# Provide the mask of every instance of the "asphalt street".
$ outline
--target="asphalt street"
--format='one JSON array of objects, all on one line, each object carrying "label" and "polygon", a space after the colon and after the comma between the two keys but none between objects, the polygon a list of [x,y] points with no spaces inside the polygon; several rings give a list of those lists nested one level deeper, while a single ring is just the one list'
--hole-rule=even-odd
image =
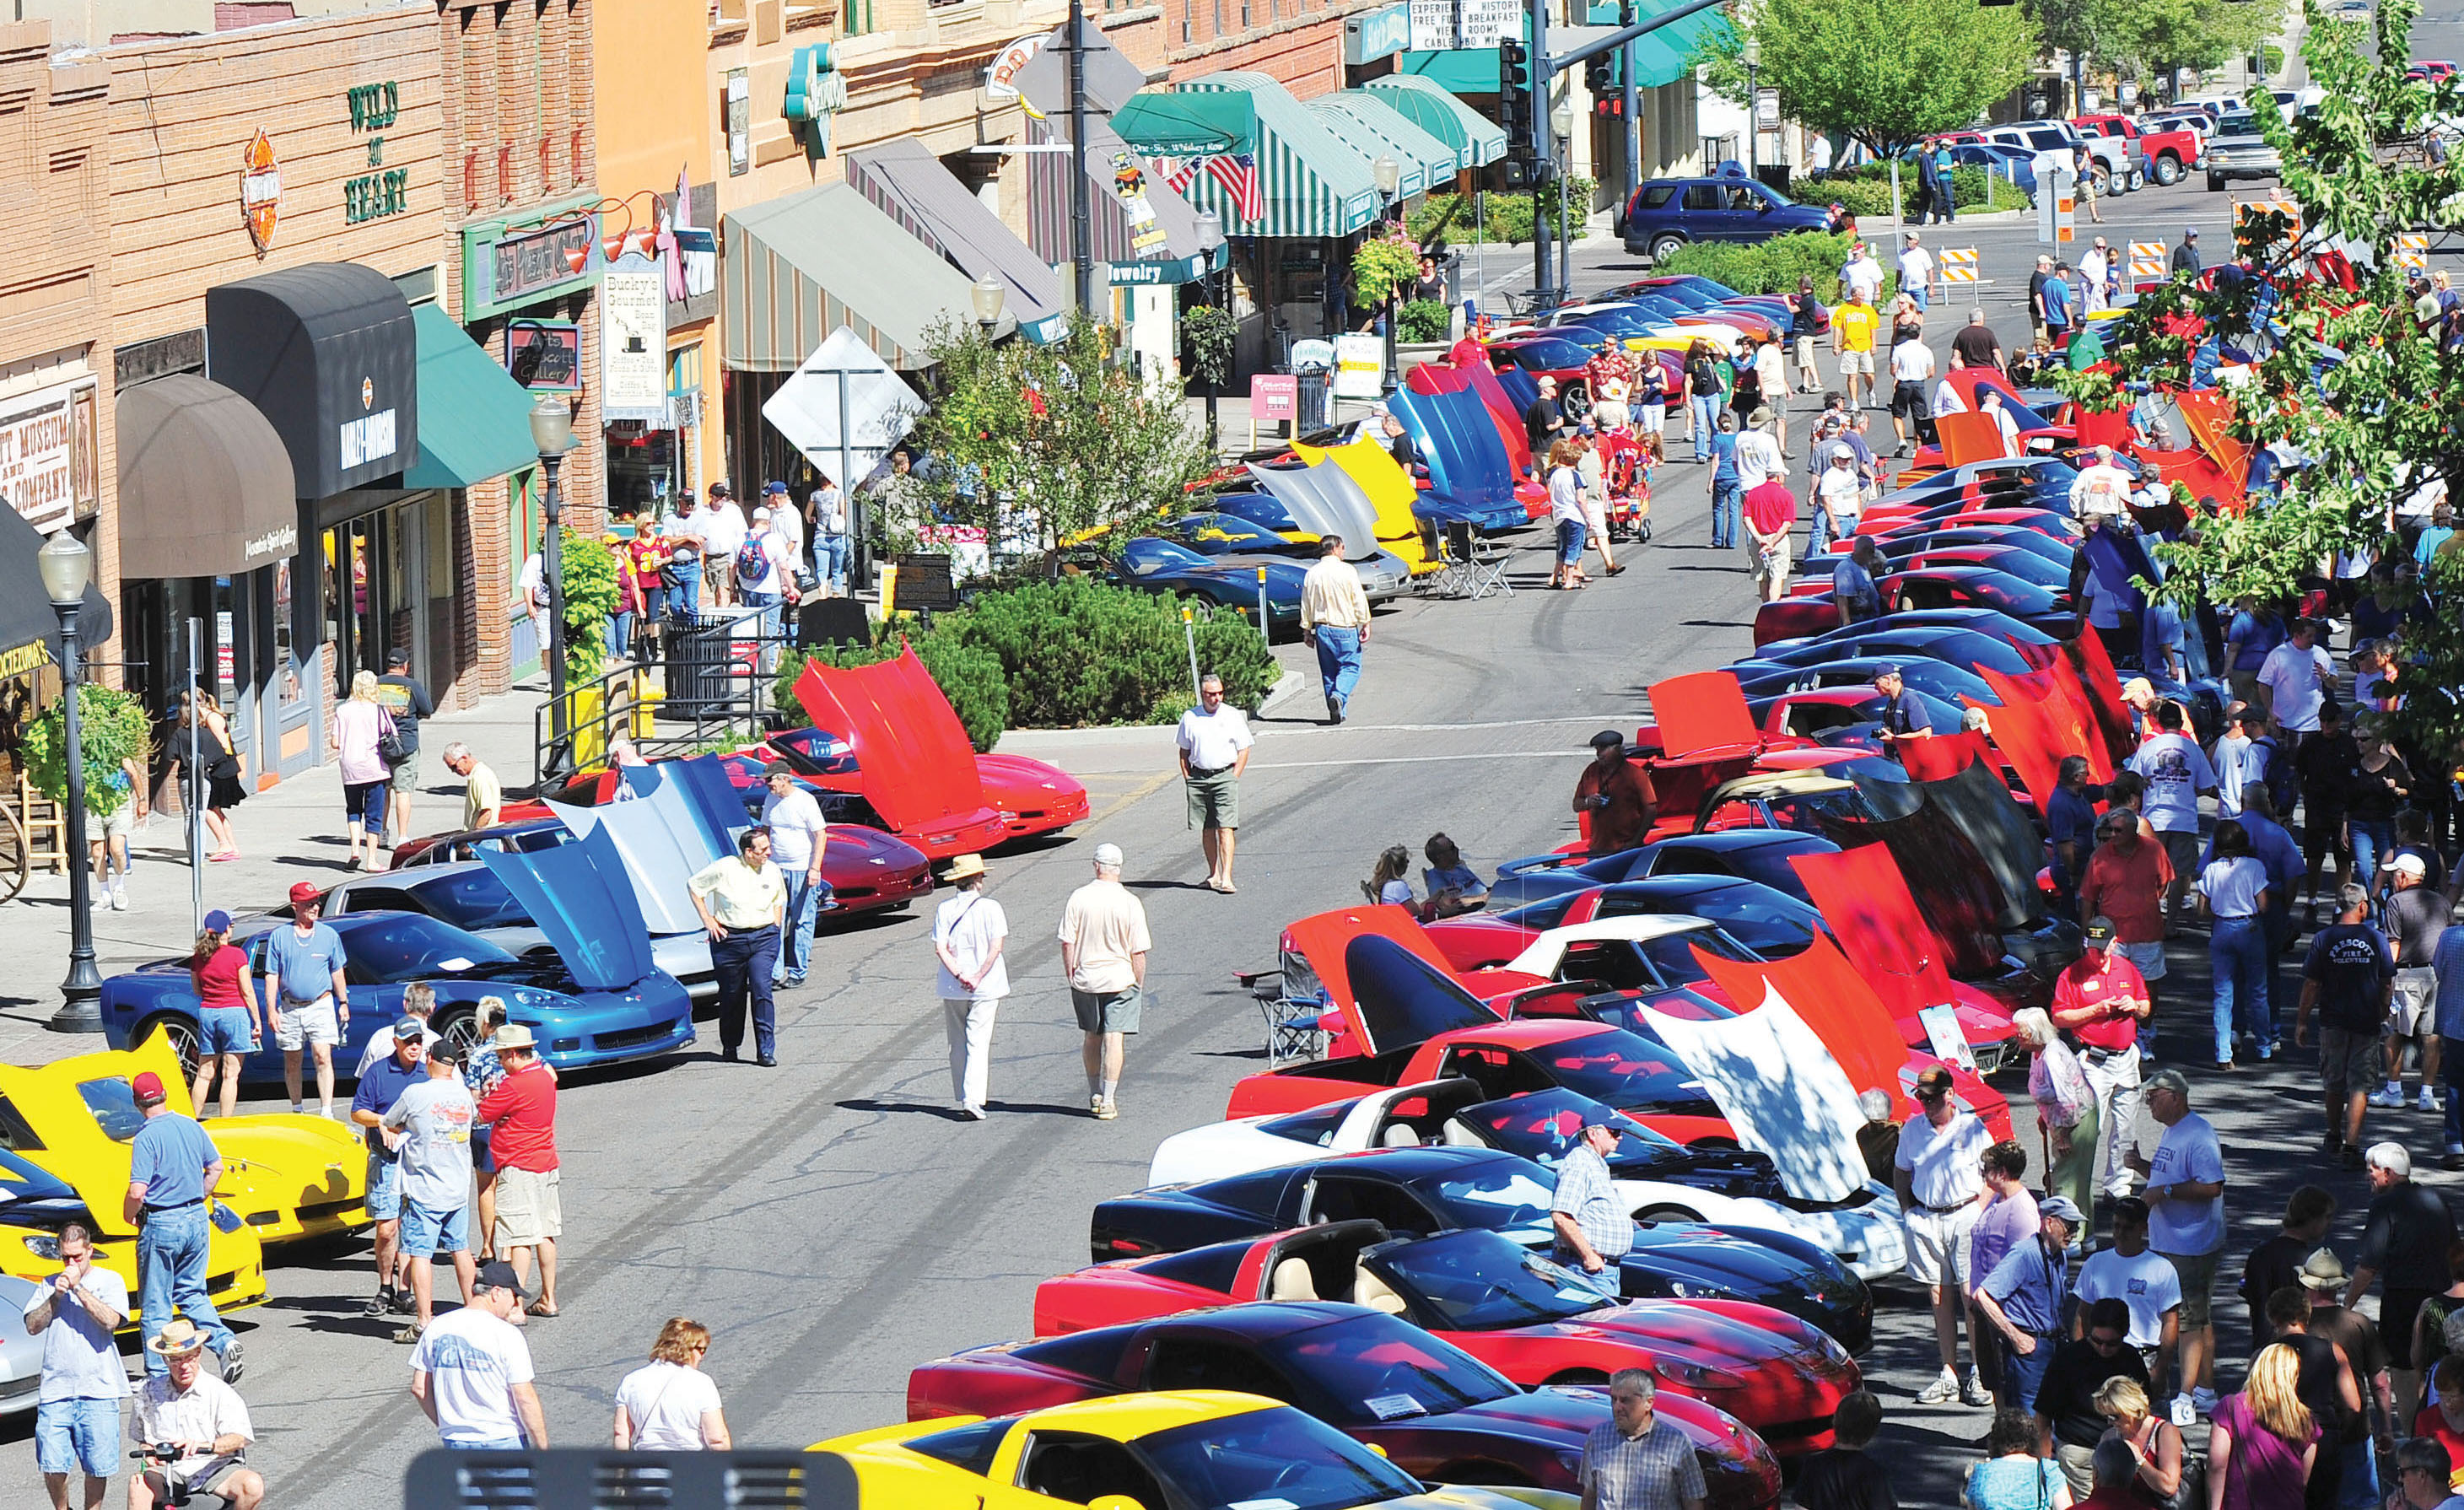
[{"label": "asphalt street", "polygon": [[[1526,549],[1512,598],[1406,604],[1378,618],[1350,724],[1320,728],[1314,689],[1267,711],[1245,784],[1237,896],[1211,894],[1163,740],[1135,732],[1052,742],[1053,757],[1086,774],[1097,812],[1067,839],[995,857],[989,895],[1007,910],[1013,992],[1000,1021],[989,1122],[954,1118],[925,919],[893,917],[829,937],[820,948],[817,983],[782,1003],[780,1069],[718,1063],[714,1040],[677,1061],[568,1082],[558,1133],[566,1167],[561,1317],[529,1326],[551,1437],[566,1444],[605,1440],[613,1390],[671,1315],[699,1319],[716,1338],[708,1359],[739,1445],[793,1446],[901,1418],[908,1368],[949,1350],[1024,1335],[1035,1282],[1087,1261],[1087,1216],[1098,1198],[1137,1187],[1159,1138],[1220,1117],[1231,1083],[1263,1065],[1261,1015],[1231,973],[1271,965],[1282,924],[1355,899],[1378,849],[1447,831],[1477,867],[1562,843],[1574,828],[1567,802],[1591,733],[1648,719],[1647,684],[1745,654],[1753,602],[1742,557],[1711,552],[1702,473],[1679,464],[1659,474],[1653,545],[1632,550],[1633,571],[1576,594],[1529,590],[1547,570],[1539,549]],[[275,1264],[270,1304],[239,1315],[252,1364],[245,1384],[274,1503],[358,1510],[397,1502],[404,1465],[433,1437],[407,1391],[407,1349],[388,1340],[396,1322],[356,1315],[373,1281],[363,1247]],[[1102,840],[1120,844],[1155,935],[1146,1031],[1133,1040],[1117,1123],[1090,1121],[1053,928]],[[2316,1170],[2306,1060],[2270,1074],[2193,1078],[2234,1151],[2233,1270],[2296,1182],[2315,1176],[2358,1208],[2359,1176]],[[1985,1412],[1915,1408],[1910,1396],[1932,1373],[1926,1320],[1900,1297],[1866,1365],[1886,1404],[1903,1502],[1949,1502]],[[2016,304],[2035,244],[2032,225],[1930,229],[1934,246],[1977,245],[1988,279],[1980,297],[2007,339],[2024,331]],[[2228,202],[2192,183],[2114,202],[2104,232],[2115,241],[2196,222],[2221,246]],[[2167,1058],[2200,1061],[2205,950],[2194,937],[2180,945],[2162,1039]],[[1580,255],[1577,284],[1596,288],[1637,276],[1641,264],[1603,246]],[[10,1451],[0,1488],[16,1504],[40,1499],[31,1449]],[[2429,1119],[2403,1112],[2399,1126],[2425,1149]],[[1797,397],[1799,432],[1816,400]],[[1957,316],[1936,314],[1938,345]]]}]

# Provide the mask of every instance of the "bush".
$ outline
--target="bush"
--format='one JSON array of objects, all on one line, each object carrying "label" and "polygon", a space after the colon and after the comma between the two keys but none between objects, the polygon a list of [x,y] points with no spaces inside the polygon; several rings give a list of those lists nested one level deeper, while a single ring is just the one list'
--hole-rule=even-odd
[{"label": "bush", "polygon": [[1446,340],[1451,329],[1451,309],[1445,302],[1432,299],[1415,299],[1402,305],[1397,314],[1398,339],[1411,342],[1434,342]]},{"label": "bush", "polygon": [[1841,233],[1803,231],[1778,236],[1758,244],[1688,243],[1654,270],[1659,273],[1694,274],[1713,279],[1745,294],[1794,293],[1800,277],[1812,277],[1817,296],[1827,305],[1838,302],[1838,272],[1847,259],[1850,238]]},{"label": "bush", "polygon": [[[143,701],[134,694],[94,683],[82,683],[78,689],[79,741],[82,751],[84,808],[92,815],[107,817],[131,799],[121,762],[132,759],[143,770],[150,765],[151,725]],[[57,801],[65,801],[67,793],[66,744],[64,723],[65,698],[53,703],[25,731],[22,754],[28,777],[36,790]]]},{"label": "bush", "polygon": [[[1441,237],[1460,241],[1473,236],[1473,204],[1465,197],[1448,193],[1431,193],[1406,218],[1411,238],[1424,246]],[[1523,244],[1532,240],[1533,210],[1532,196],[1529,191],[1492,190],[1487,197],[1487,220],[1482,238],[1491,243]],[[1566,179],[1570,229],[1579,240],[1596,185],[1593,179],[1571,176]],[[1552,190],[1548,201],[1553,217],[1555,201]]]}]

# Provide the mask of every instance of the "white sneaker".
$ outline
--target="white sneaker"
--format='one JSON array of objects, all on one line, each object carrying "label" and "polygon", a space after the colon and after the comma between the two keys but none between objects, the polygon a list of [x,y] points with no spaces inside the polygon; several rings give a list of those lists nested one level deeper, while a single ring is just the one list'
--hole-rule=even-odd
[{"label": "white sneaker", "polygon": [[2198,1387],[2190,1390],[2190,1399],[2194,1409],[2201,1414],[2211,1416],[2220,1399],[2212,1389]]},{"label": "white sneaker", "polygon": [[125,911],[128,907],[128,898],[124,881],[116,880],[111,884],[109,896],[111,909]]},{"label": "white sneaker", "polygon": [[2372,1106],[2387,1108],[2401,1108],[2404,1105],[2404,1097],[2400,1086],[2388,1085],[2371,1093],[2367,1098],[2367,1104]]},{"label": "white sneaker", "polygon": [[2443,1112],[2444,1108],[2442,1100],[2430,1086],[2424,1085],[2419,1088],[2415,1105],[2418,1110],[2428,1112]]},{"label": "white sneaker", "polygon": [[1917,1397],[1918,1403],[1927,1405],[1943,1405],[1958,1400],[1960,1393],[1960,1382],[1953,1369],[1944,1368],[1934,1383],[1925,1388]]},{"label": "white sneaker", "polygon": [[1965,1403],[1972,1407],[1984,1407],[1993,1405],[1993,1397],[1982,1379],[1981,1370],[1972,1368],[1968,1380],[1963,1396]]}]

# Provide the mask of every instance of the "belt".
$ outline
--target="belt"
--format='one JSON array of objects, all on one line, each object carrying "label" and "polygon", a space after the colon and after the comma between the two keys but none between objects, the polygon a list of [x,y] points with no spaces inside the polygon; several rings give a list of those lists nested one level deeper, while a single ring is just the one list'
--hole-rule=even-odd
[{"label": "belt", "polygon": [[1914,1203],[1918,1211],[1926,1215],[1942,1215],[1955,1212],[1974,1204],[1972,1201],[1964,1201],[1947,1205],[1936,1206],[1919,1202]]},{"label": "belt", "polygon": [[314,996],[302,998],[284,993],[281,997],[283,1004],[290,1006],[307,1007],[327,999],[332,995],[329,991]]},{"label": "belt", "polygon": [[2136,1053],[2135,1047],[2110,1049],[2088,1047],[2083,1050],[2083,1057],[2095,1062],[2100,1062],[2112,1058]]},{"label": "belt", "polygon": [[1211,768],[1191,767],[1189,774],[1193,779],[1209,779],[1235,769],[1233,765],[1228,764]]},{"label": "belt", "polygon": [[156,1215],[202,1205],[205,1198],[201,1196],[189,1200],[157,1205],[149,1204],[142,1207],[142,1213],[148,1215]]}]

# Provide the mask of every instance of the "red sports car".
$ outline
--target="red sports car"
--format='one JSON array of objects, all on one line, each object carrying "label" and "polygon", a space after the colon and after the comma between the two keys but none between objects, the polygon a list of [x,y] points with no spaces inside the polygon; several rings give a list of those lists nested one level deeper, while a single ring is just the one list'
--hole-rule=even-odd
[{"label": "red sports car", "polygon": [[1605,1300],[1559,1265],[1495,1231],[1466,1230],[1394,1239],[1375,1221],[1337,1221],[1173,1254],[1101,1263],[1044,1281],[1035,1295],[1036,1331],[1045,1337],[1253,1300],[1345,1301],[1400,1317],[1526,1387],[1600,1384],[1620,1368],[1652,1369],[1664,1390],[1716,1407],[1751,1427],[1784,1459],[1830,1446],[1830,1416],[1839,1398],[1860,1387],[1859,1368],[1842,1346],[1815,1324],[1767,1305],[1729,1300]]},{"label": "red sports car", "polygon": [[[1021,810],[995,807],[977,755],[949,702],[911,649],[894,660],[847,669],[807,665],[794,691],[811,724],[844,740],[851,759],[837,771],[814,777],[826,787],[861,794],[891,831],[923,851],[937,864],[964,853],[988,851],[1014,835],[1011,824]],[[1038,810],[1069,812],[1060,822],[1082,820],[1088,811],[1083,786],[1034,804]]]}]

